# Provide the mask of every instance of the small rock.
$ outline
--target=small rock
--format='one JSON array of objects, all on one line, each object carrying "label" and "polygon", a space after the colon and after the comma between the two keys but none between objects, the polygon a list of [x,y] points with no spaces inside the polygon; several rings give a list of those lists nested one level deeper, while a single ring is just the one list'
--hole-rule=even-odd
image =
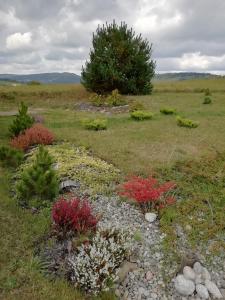
[{"label": "small rock", "polygon": [[187,266],[186,265],[183,269],[183,274],[186,279],[190,279],[190,280],[194,281],[196,277],[196,274],[191,267]]},{"label": "small rock", "polygon": [[123,300],[127,300],[128,296],[129,296],[129,292],[127,290],[124,292],[123,299]]},{"label": "small rock", "polygon": [[145,216],[145,220],[151,223],[155,221],[157,217],[158,216],[154,213],[146,213]]},{"label": "small rock", "polygon": [[204,282],[205,281],[202,277],[202,274],[196,274],[195,283],[196,284],[200,284]]},{"label": "small rock", "polygon": [[185,296],[192,295],[195,289],[195,284],[190,280],[185,278],[184,275],[178,275],[175,280],[175,289],[176,289],[178,293]]},{"label": "small rock", "polygon": [[188,223],[185,227],[185,228],[187,231],[191,231],[192,229],[192,228]]},{"label": "small rock", "polygon": [[207,269],[204,267],[202,269],[202,275],[201,273],[203,280],[209,280],[210,281],[211,280],[211,276]]},{"label": "small rock", "polygon": [[214,298],[218,299],[222,299],[222,295],[215,283],[211,281],[207,280],[205,281],[205,285],[208,290],[212,295]]},{"label": "small rock", "polygon": [[201,274],[202,272],[202,267],[200,263],[199,262],[195,262],[193,268],[196,274]]},{"label": "small rock", "polygon": [[126,277],[128,274],[128,273],[133,271],[137,269],[137,264],[135,263],[133,263],[126,261],[124,262],[123,262],[119,270],[117,276],[118,274],[119,282],[123,282]]},{"label": "small rock", "polygon": [[153,275],[151,271],[148,271],[145,276],[146,280],[149,281],[153,278]]},{"label": "small rock", "polygon": [[209,298],[209,294],[207,289],[204,285],[200,284],[197,284],[196,286],[196,290],[199,297],[203,299],[207,299]]},{"label": "small rock", "polygon": [[115,290],[115,295],[118,297],[122,296],[121,295],[120,290],[118,289]]}]

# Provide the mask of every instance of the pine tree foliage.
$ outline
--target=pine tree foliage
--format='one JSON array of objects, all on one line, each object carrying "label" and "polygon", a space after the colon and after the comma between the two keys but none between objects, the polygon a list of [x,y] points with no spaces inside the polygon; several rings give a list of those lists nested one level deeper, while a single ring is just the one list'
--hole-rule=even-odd
[{"label": "pine tree foliage", "polygon": [[90,59],[82,70],[82,84],[89,90],[98,93],[107,93],[117,89],[123,94],[150,94],[152,90],[152,86],[151,79],[154,77],[155,63],[151,58],[152,52],[152,47],[147,40],[143,39],[141,35],[136,35],[132,28],[130,30],[124,22],[119,25],[114,22],[111,24],[107,24],[97,28],[97,32],[93,34],[93,41],[92,39],[93,48],[90,53]]},{"label": "pine tree foliage", "polygon": [[34,121],[33,117],[28,114],[28,108],[22,101],[20,104],[19,111],[9,129],[11,136],[17,136],[28,128],[29,128],[33,125]]},{"label": "pine tree foliage", "polygon": [[32,206],[36,206],[38,207],[43,205],[46,200],[53,200],[58,193],[58,186],[59,186],[56,174],[52,167],[53,160],[46,149],[42,146],[40,146],[34,162],[32,166],[25,169],[22,173],[21,178],[17,185],[17,194],[18,198],[23,205],[28,206],[32,203]]}]

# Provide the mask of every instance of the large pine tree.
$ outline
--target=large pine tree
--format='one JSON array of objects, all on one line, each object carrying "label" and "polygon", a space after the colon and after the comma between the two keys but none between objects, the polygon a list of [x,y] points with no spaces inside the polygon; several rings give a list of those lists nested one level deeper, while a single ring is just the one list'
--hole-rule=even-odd
[{"label": "large pine tree", "polygon": [[136,35],[132,28],[130,30],[124,22],[118,25],[114,22],[111,24],[107,24],[97,28],[96,33],[93,34],[93,48],[90,53],[90,59],[82,70],[82,84],[89,90],[98,93],[108,93],[117,88],[122,94],[150,94],[152,90],[152,85],[151,80],[154,75],[155,63],[151,58],[152,52],[152,47],[147,40],[143,39],[141,35]]}]

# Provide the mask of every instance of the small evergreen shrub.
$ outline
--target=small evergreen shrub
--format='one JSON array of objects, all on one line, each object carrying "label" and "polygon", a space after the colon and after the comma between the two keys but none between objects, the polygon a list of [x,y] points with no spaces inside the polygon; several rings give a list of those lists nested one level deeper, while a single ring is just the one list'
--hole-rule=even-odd
[{"label": "small evergreen shrub", "polygon": [[176,109],[172,108],[165,107],[160,109],[160,113],[167,115],[171,115],[176,114]]},{"label": "small evergreen shrub", "polygon": [[76,253],[69,258],[69,263],[71,270],[71,279],[75,286],[80,288],[89,293],[97,294],[98,292],[108,290],[109,283],[113,283],[116,279],[117,272],[121,263],[125,260],[128,252],[129,246],[128,240],[129,236],[124,232],[114,228],[113,228],[102,231],[98,231],[92,241],[88,244],[84,244],[78,248]]},{"label": "small evergreen shrub", "polygon": [[86,119],[88,120],[83,120],[83,125],[85,129],[97,131],[102,130],[106,130],[107,128],[107,120],[103,119]]},{"label": "small evergreen shrub", "polygon": [[210,96],[205,96],[203,103],[204,104],[211,104],[212,102],[212,100]]},{"label": "small evergreen shrub", "polygon": [[211,93],[208,87],[207,89],[206,87],[205,92],[205,96],[211,96]]},{"label": "small evergreen shrub", "polygon": [[133,200],[139,204],[141,208],[144,212],[151,210],[158,210],[163,208],[168,205],[174,204],[176,200],[170,193],[176,187],[175,183],[171,182],[167,182],[163,184],[158,184],[160,183],[156,179],[152,177],[144,178],[137,176],[133,176],[130,180],[126,182],[121,186],[121,190],[119,193],[120,196],[129,198]]},{"label": "small evergreen shrub", "polygon": [[23,205],[28,207],[32,206],[39,207],[46,205],[46,201],[52,201],[57,195],[59,186],[55,171],[52,169],[53,160],[46,149],[40,145],[34,161],[30,167],[25,168],[21,174],[21,177],[16,186],[16,191],[19,202]]},{"label": "small evergreen shrub", "polygon": [[54,136],[52,132],[51,132],[41,124],[35,124],[35,125],[28,129],[26,129],[24,133],[19,135],[20,136],[15,137],[11,140],[10,145],[15,148],[18,149],[25,151],[29,149],[29,147],[36,145],[42,144],[43,145],[47,145],[52,144],[54,140]]},{"label": "small evergreen shrub", "polygon": [[1,148],[0,146],[0,160],[4,166],[9,167],[18,167],[21,163],[24,157],[24,155],[22,151],[6,146],[2,146]]},{"label": "small evergreen shrub", "polygon": [[153,113],[147,111],[138,110],[131,112],[131,114],[130,115],[132,119],[139,121],[145,120],[149,120],[153,118]]},{"label": "small evergreen shrub", "polygon": [[95,93],[94,93],[90,96],[90,100],[93,105],[99,107],[101,107],[105,105],[105,97],[102,95]]},{"label": "small evergreen shrub", "polygon": [[179,115],[176,119],[177,121],[177,125],[181,127],[193,128],[197,128],[199,126],[199,122],[194,121],[189,119],[183,118],[182,119]]},{"label": "small evergreen shrub", "polygon": [[95,231],[98,220],[92,213],[90,205],[87,201],[82,201],[78,198],[75,198],[68,200],[64,198],[60,198],[54,205],[52,209],[52,218],[54,222],[54,226],[58,236],[62,236],[64,238],[71,236],[75,234],[82,234],[86,233],[90,231]]},{"label": "small evergreen shrub", "polygon": [[26,129],[31,127],[33,125],[34,121],[33,117],[31,117],[28,113],[28,107],[22,102],[21,102],[18,113],[13,121],[13,122],[9,128],[9,133],[10,131],[11,136],[17,136],[21,133],[23,133]]},{"label": "small evergreen shrub", "polygon": [[145,110],[145,106],[140,102],[139,101],[135,101],[130,104],[129,105],[130,109],[129,110],[131,113],[135,111],[141,111]]},{"label": "small evergreen shrub", "polygon": [[106,99],[106,101],[107,105],[112,106],[119,106],[126,105],[127,103],[122,97],[119,93],[118,89],[114,89],[111,93],[111,95],[109,95]]}]

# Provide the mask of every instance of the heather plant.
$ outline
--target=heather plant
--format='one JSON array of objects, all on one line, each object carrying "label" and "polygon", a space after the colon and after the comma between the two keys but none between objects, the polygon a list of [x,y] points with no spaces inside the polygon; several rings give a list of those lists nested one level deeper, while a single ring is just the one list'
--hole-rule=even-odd
[{"label": "heather plant", "polygon": [[77,234],[85,234],[88,232],[96,230],[96,226],[98,221],[96,217],[92,214],[91,208],[87,200],[83,200],[83,201],[78,198],[66,199],[62,197],[53,205],[52,212],[52,219],[54,223],[54,228],[56,233],[58,237],[65,238],[72,237]]},{"label": "heather plant", "polygon": [[13,122],[9,128],[9,133],[10,131],[11,136],[17,136],[21,133],[23,133],[26,129],[31,127],[33,125],[34,121],[33,117],[28,114],[28,107],[22,102],[21,102],[18,113],[13,121]]},{"label": "heather plant", "polygon": [[24,155],[22,151],[15,149],[11,147],[6,146],[2,146],[1,148],[0,146],[0,161],[1,161],[3,166],[10,167],[18,167],[21,163],[24,157]]},{"label": "heather plant", "polygon": [[88,90],[101,94],[105,94],[117,89],[123,94],[150,94],[152,91],[152,85],[151,81],[154,75],[155,63],[151,58],[152,52],[152,47],[147,40],[143,39],[141,35],[136,35],[132,28],[128,28],[124,22],[118,25],[114,22],[113,23],[99,26],[93,36],[92,44],[93,48],[90,53],[90,59],[82,69],[82,77],[81,81]]},{"label": "heather plant", "polygon": [[24,169],[18,182],[16,186],[16,192],[19,202],[23,205],[28,207],[32,206],[39,207],[43,206],[54,199],[57,195],[59,186],[56,174],[52,167],[53,161],[52,157],[50,156],[48,152],[43,146],[39,146],[38,151],[32,165]]},{"label": "heather plant", "polygon": [[162,108],[160,109],[160,113],[167,115],[171,115],[176,114],[176,109],[167,107]]},{"label": "heather plant", "polygon": [[69,256],[69,263],[71,270],[71,281],[78,287],[89,293],[97,294],[98,292],[108,290],[110,282],[111,284],[117,279],[117,272],[120,265],[127,256],[129,248],[129,235],[123,231],[115,228],[98,231],[92,240],[87,244],[82,244],[73,255]]},{"label": "heather plant", "polygon": [[85,129],[97,131],[102,130],[106,130],[107,128],[107,120],[103,119],[85,119],[87,120],[83,120],[82,122]]},{"label": "heather plant", "polygon": [[18,149],[25,151],[29,149],[29,147],[36,145],[45,145],[52,144],[54,140],[54,136],[52,132],[41,124],[35,124],[30,128],[25,130],[25,132],[15,137],[10,141],[10,145],[15,148]]},{"label": "heather plant", "polygon": [[149,120],[153,118],[153,113],[147,111],[137,110],[130,113],[131,118],[137,121]]},{"label": "heather plant", "polygon": [[197,128],[199,126],[199,122],[194,121],[189,119],[183,118],[179,116],[177,116],[176,121],[177,121],[177,125],[181,127],[193,128]]},{"label": "heather plant", "polygon": [[173,191],[176,186],[174,182],[167,182],[161,185],[156,179],[152,177],[144,178],[136,176],[133,176],[131,179],[123,184],[119,193],[120,196],[129,198],[133,200],[140,205],[141,209],[145,212],[151,210],[158,210],[175,203],[175,198],[171,195],[171,191]]}]

